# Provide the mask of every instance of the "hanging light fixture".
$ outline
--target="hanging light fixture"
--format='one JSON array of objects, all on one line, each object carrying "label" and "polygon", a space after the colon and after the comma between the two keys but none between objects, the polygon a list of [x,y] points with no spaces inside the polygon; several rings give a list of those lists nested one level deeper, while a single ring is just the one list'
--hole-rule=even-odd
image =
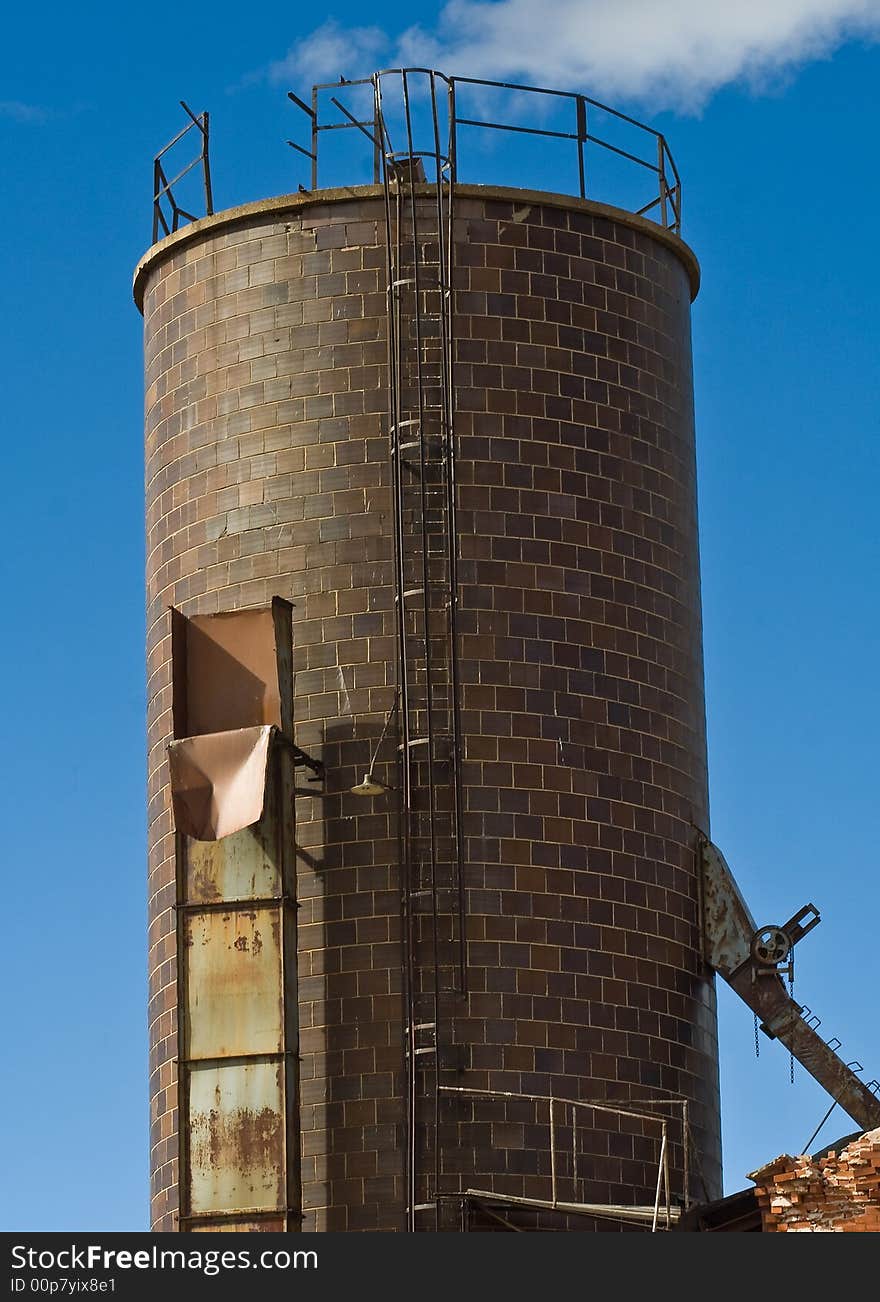
[{"label": "hanging light fixture", "polygon": [[391,789],[383,783],[379,781],[369,772],[365,773],[361,782],[351,787],[350,790],[351,794],[366,797],[372,797],[380,795]]},{"label": "hanging light fixture", "polygon": [[350,793],[362,797],[376,797],[394,789],[377,779],[374,773],[377,755],[382,743],[386,736],[392,719],[397,709],[397,696],[394,701],[386,717],[382,732],[374,748],[368,769],[361,781],[350,788]]}]

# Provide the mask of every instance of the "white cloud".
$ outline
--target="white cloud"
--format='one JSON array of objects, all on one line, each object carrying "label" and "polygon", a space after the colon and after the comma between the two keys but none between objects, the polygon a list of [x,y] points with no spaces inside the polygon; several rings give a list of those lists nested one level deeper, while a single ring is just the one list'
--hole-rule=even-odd
[{"label": "white cloud", "polygon": [[284,58],[270,65],[268,71],[269,80],[275,83],[299,84],[339,80],[339,76],[358,77],[374,72],[376,61],[389,44],[389,39],[383,31],[376,27],[343,28],[333,19],[329,19],[305,38],[292,47]]},{"label": "white cloud", "polygon": [[650,99],[653,108],[695,109],[721,86],[736,82],[762,83],[813,59],[825,56],[850,37],[880,38],[880,0],[447,0],[434,28],[412,27],[389,40],[376,28],[343,29],[332,19],[295,46],[269,73],[277,80],[294,75],[307,80],[366,75],[387,48],[397,62],[407,65],[428,63],[450,73],[582,89],[588,94]]},{"label": "white cloud", "polygon": [[0,118],[5,118],[22,123],[42,123],[48,120],[49,114],[47,110],[42,107],[15,100],[0,100]]}]

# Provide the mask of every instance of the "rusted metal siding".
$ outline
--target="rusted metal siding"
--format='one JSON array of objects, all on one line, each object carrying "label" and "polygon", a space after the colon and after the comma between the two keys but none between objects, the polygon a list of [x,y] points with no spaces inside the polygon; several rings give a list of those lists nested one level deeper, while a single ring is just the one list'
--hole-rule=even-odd
[{"label": "rusted metal siding", "polygon": [[[211,905],[229,899],[243,900],[273,898],[280,894],[280,866],[274,838],[274,822],[265,816],[260,822],[216,842],[189,841],[185,862],[187,900]],[[267,790],[267,802],[272,797]]]},{"label": "rusted metal siding", "polygon": [[248,1231],[251,1216],[274,1212],[284,1218],[279,1230],[299,1230],[298,1007],[296,997],[296,911],[293,884],[293,769],[287,749],[278,741],[271,749],[264,814],[258,825],[228,839],[237,843],[229,854],[226,841],[200,842],[180,837],[181,887],[195,886],[197,898],[185,895],[180,907],[179,952],[182,975],[180,1031],[182,1079],[181,1229],[195,1229],[201,1219],[230,1214],[229,1230]]},{"label": "rusted metal siding", "polygon": [[229,1211],[281,1210],[286,1206],[284,1148],[283,1066],[276,1060],[192,1066],[188,1084],[189,1179],[190,1209],[193,1214]]},{"label": "rusted metal siding", "polygon": [[193,1058],[217,1058],[259,1053],[279,1053],[283,1046],[283,1001],[279,999],[281,976],[281,924],[278,909],[240,910],[229,913],[211,912],[189,916],[185,923],[185,942],[188,952],[188,979],[184,1014],[189,1028],[189,1052]]}]

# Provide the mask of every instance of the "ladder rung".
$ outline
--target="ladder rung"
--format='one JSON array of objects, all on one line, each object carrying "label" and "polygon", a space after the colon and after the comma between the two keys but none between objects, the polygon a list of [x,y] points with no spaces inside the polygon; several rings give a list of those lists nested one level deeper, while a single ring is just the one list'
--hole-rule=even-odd
[{"label": "ladder rung", "polygon": [[[418,285],[418,293],[444,292],[446,289],[445,282],[438,281],[434,282],[426,283],[420,279]],[[391,281],[389,287],[389,291],[408,285],[416,286],[416,277],[402,277]],[[425,269],[430,266],[435,264],[419,264],[420,269]]]},{"label": "ladder rung", "polygon": [[[435,443],[439,443],[442,439],[441,433],[427,433],[420,439],[410,440],[397,444],[398,451],[403,451],[418,447],[422,442]],[[418,421],[411,422],[411,424],[418,425]]]}]

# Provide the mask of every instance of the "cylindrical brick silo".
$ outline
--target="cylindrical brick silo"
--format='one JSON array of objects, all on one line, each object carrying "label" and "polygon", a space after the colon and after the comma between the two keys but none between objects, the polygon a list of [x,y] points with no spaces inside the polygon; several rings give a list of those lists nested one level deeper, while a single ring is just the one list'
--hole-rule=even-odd
[{"label": "cylindrical brick silo", "polygon": [[[576,1208],[650,1208],[656,1196],[665,1117],[669,1184],[680,1202],[721,1192],[715,994],[699,936],[697,843],[708,822],[689,309],[699,279],[695,257],[678,237],[641,216],[565,195],[459,184],[451,213],[451,359],[454,377],[455,701],[460,749],[435,781],[458,787],[462,914],[463,984],[440,990],[441,1019],[420,1040],[412,1031],[413,921],[418,891],[404,881],[400,693],[400,508],[394,458],[405,440],[391,336],[410,337],[410,323],[390,308],[386,196],[381,186],[326,190],[249,204],[196,222],[153,246],[137,268],[134,293],[145,318],[148,571],[150,974],[153,1228],[178,1230],[175,853],[165,749],[172,735],[171,606],[189,616],[293,602],[295,742],[325,764],[325,790],[297,799],[298,998],[303,1230],[563,1228],[619,1229],[645,1221],[588,1217]],[[350,792],[367,771],[387,788],[368,798]]]}]

